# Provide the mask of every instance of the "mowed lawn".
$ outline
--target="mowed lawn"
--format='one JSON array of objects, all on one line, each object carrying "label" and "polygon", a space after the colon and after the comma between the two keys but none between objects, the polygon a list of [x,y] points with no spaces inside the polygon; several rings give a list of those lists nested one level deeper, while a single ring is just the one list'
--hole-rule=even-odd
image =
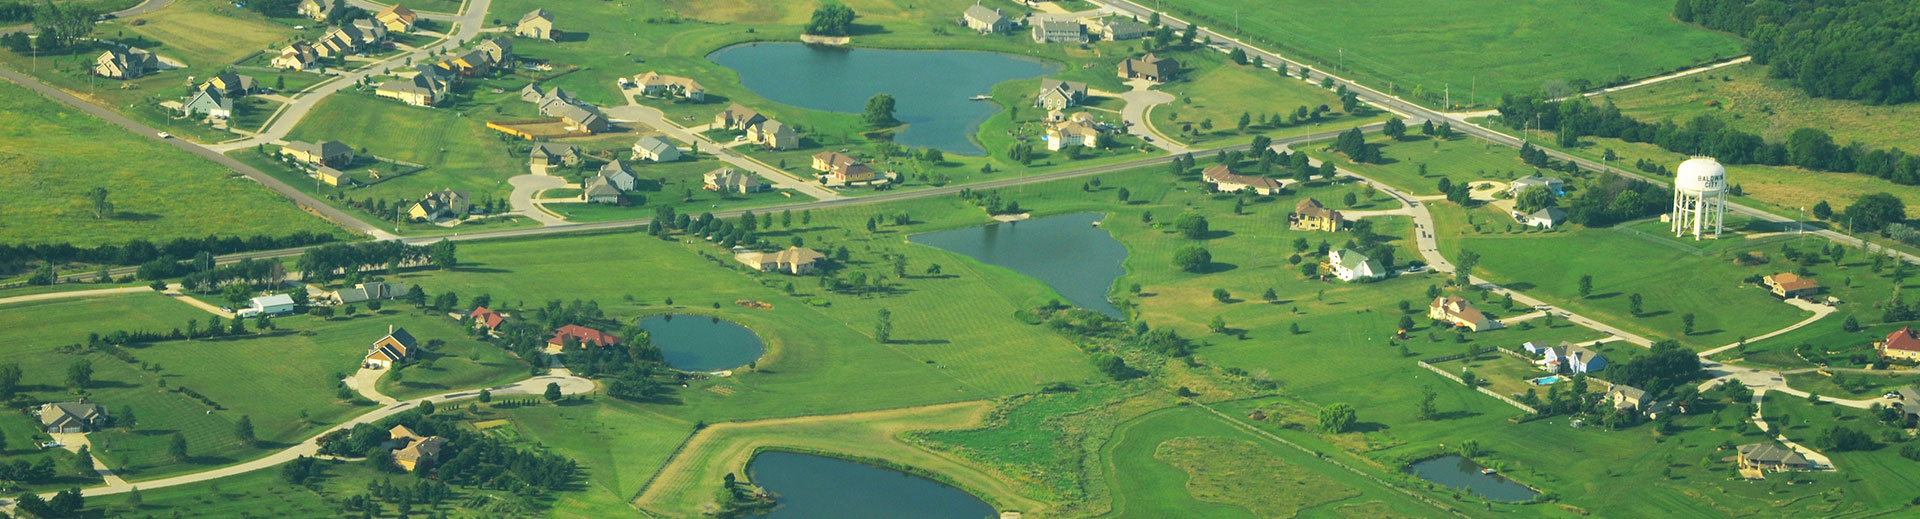
[{"label": "mowed lawn", "polygon": [[[1281,137],[1364,125],[1384,120],[1388,115],[1367,106],[1360,107],[1356,113],[1342,113],[1340,99],[1335,91],[1292,77],[1283,77],[1275,70],[1234,64],[1219,53],[1208,50],[1169,55],[1191,70],[1184,80],[1163,85],[1157,89],[1175,95],[1177,101],[1152,108],[1148,120],[1160,134],[1200,147],[1214,147],[1242,143],[1255,135]],[[1287,116],[1302,106],[1310,112],[1321,105],[1334,109],[1317,122],[1295,125],[1261,126],[1258,121],[1268,115]],[[1248,114],[1254,124],[1245,131],[1236,129],[1241,114]],[[1211,122],[1212,130],[1202,128],[1202,122]]]},{"label": "mowed lawn", "polygon": [[1813,128],[1825,131],[1839,143],[1861,142],[1871,148],[1912,147],[1913,137],[1920,134],[1920,104],[1874,106],[1852,101],[1810,97],[1786,80],[1768,78],[1766,65],[1744,64],[1696,75],[1608,94],[1603,99],[1613,102],[1625,114],[1644,121],[1652,122],[1668,118],[1684,123],[1700,115],[1709,115],[1733,128],[1757,134],[1771,142],[1784,142],[1792,131],[1801,128]]},{"label": "mowed lawn", "polygon": [[512,428],[519,436],[576,461],[584,470],[586,477],[578,492],[556,494],[552,517],[588,519],[632,515],[631,501],[651,478],[677,452],[681,443],[696,430],[696,423],[662,415],[644,406],[609,398],[599,398],[589,405],[531,406],[495,410],[511,421]]},{"label": "mowed lawn", "polygon": [[[228,2],[217,0],[177,0],[166,7],[152,13],[132,18],[120,23],[126,30],[159,42],[158,46],[148,49],[167,57],[178,59],[195,69],[214,70],[210,68],[228,65],[250,54],[297,36],[299,32],[286,25],[270,20],[255,12]],[[133,20],[145,21],[136,25]]]},{"label": "mowed lawn", "polygon": [[[287,234],[295,231],[340,232],[328,222],[308,214],[258,184],[206,160],[144,136],[135,135],[10,83],[0,83],[0,182],[11,187],[0,193],[0,243],[64,243],[83,247],[138,238],[157,241],[181,237],[215,235]],[[93,206],[84,193],[96,187],[105,188],[116,212],[112,218],[94,219]]]},{"label": "mowed lawn", "polygon": [[[1419,130],[1416,126],[1405,139],[1397,141],[1378,134],[1368,140],[1369,145],[1378,146],[1385,160],[1379,163],[1357,163],[1340,153],[1321,146],[1304,148],[1308,154],[1318,160],[1336,162],[1340,167],[1414,195],[1439,195],[1438,182],[1443,178],[1454,184],[1487,180],[1502,182],[1534,174],[1538,170],[1521,162],[1515,149],[1472,137],[1458,136],[1444,140],[1417,134]],[[1545,176],[1564,178],[1564,174],[1545,172]]]},{"label": "mowed lawn", "polygon": [[1195,13],[1201,25],[1223,33],[1244,32],[1257,44],[1332,71],[1350,70],[1349,77],[1383,89],[1391,84],[1401,92],[1420,94],[1424,101],[1438,101],[1449,85],[1456,105],[1493,105],[1501,94],[1535,92],[1546,82],[1585,79],[1599,83],[1618,76],[1641,77],[1681,69],[1700,62],[1739,55],[1743,49],[1738,38],[1689,26],[1671,18],[1672,3],[1662,0],[1606,0],[1583,2],[1465,0],[1441,3],[1412,0],[1386,0],[1359,7],[1350,4],[1295,0],[1176,0],[1167,7],[1177,13]]},{"label": "mowed lawn", "polygon": [[[301,141],[336,140],[377,157],[425,165],[424,171],[387,180],[366,188],[342,191],[351,198],[416,199],[428,191],[444,189],[467,190],[476,201],[492,198],[504,200],[513,188],[507,184],[508,177],[527,173],[524,157],[509,157],[507,144],[499,139],[499,133],[486,129],[484,119],[462,117],[450,110],[409,106],[367,94],[343,92],[321,102],[286,138]],[[364,178],[368,168],[391,174],[393,167],[382,162],[350,172]]]}]

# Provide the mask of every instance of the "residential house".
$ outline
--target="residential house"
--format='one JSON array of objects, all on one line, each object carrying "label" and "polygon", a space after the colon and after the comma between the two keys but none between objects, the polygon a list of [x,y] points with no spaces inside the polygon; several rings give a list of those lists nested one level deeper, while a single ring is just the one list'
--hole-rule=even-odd
[{"label": "residential house", "polygon": [[511,317],[506,314],[495,311],[483,306],[478,306],[470,312],[469,317],[473,319],[475,327],[492,332],[498,331],[501,326],[511,321]]},{"label": "residential house", "polygon": [[747,127],[746,136],[748,141],[775,150],[787,150],[797,148],[799,143],[797,134],[791,126],[771,119]]},{"label": "residential house", "polygon": [[388,32],[403,33],[410,32],[413,28],[417,17],[416,13],[405,7],[395,4],[375,14],[373,19],[381,24]]},{"label": "residential house", "polygon": [[1606,392],[1605,401],[1612,403],[1616,409],[1625,409],[1630,408],[1643,409],[1653,402],[1646,397],[1645,391],[1638,388],[1621,384],[1615,384]]},{"label": "residential house", "polygon": [[561,353],[569,343],[577,345],[583,348],[588,346],[603,347],[618,345],[620,341],[612,335],[590,328],[569,324],[559,328],[549,340],[546,352],[555,354]]},{"label": "residential house", "polygon": [[1046,131],[1047,148],[1051,151],[1058,151],[1069,146],[1082,146],[1092,148],[1098,147],[1102,132],[1093,120],[1091,115],[1085,112],[1076,112],[1064,120],[1050,125]]},{"label": "residential house", "polygon": [[218,89],[205,89],[197,92],[182,106],[181,111],[189,115],[205,115],[212,118],[225,119],[232,117],[233,99]]},{"label": "residential house", "polygon": [[466,191],[444,189],[439,191],[430,192],[408,210],[408,215],[412,218],[418,220],[434,221],[443,218],[456,218],[467,214],[469,206],[469,199]]},{"label": "residential house", "polygon": [[730,168],[720,168],[705,174],[703,188],[711,191],[744,194],[769,190],[771,186],[762,182],[753,175]]},{"label": "residential house", "polygon": [[790,247],[777,253],[765,253],[754,251],[736,254],[735,259],[748,266],[764,272],[781,272],[796,275],[807,275],[818,267],[819,263],[825,259],[825,255],[812,249],[800,247]]},{"label": "residential house", "polygon": [[270,66],[279,69],[303,71],[319,68],[321,57],[312,45],[306,42],[295,42],[282,50],[279,55],[270,61]]},{"label": "residential house", "polygon": [[1082,26],[1072,21],[1066,20],[1042,19],[1031,23],[1031,32],[1033,40],[1037,43],[1067,42],[1072,43],[1083,43],[1085,39],[1082,33]]},{"label": "residential house", "polygon": [[320,182],[330,186],[355,185],[350,174],[327,166],[316,166],[311,174],[311,176]]},{"label": "residential house", "polygon": [[583,131],[590,134],[607,132],[611,127],[610,121],[594,105],[583,103],[577,104],[566,104],[556,105],[553,116],[559,117],[567,126],[576,131]]},{"label": "residential house", "polygon": [[377,96],[395,99],[413,106],[429,107],[437,104],[443,100],[448,90],[448,83],[427,74],[417,74],[411,78],[386,81],[377,86],[375,92]]},{"label": "residential house", "polygon": [[509,38],[494,38],[481,41],[476,47],[493,65],[498,66],[512,62],[514,58],[512,42]]},{"label": "residential house", "polygon": [[108,424],[108,418],[101,406],[81,401],[76,402],[44,403],[36,410],[43,431],[50,434],[62,433],[67,434],[88,432]]},{"label": "residential house", "polygon": [[1014,22],[1002,14],[999,9],[976,4],[965,10],[960,21],[963,25],[982,34],[997,34],[1009,32],[1014,26]]},{"label": "residential house", "polygon": [[1773,442],[1742,445],[1737,448],[1737,462],[1740,468],[1745,469],[1771,471],[1812,470],[1815,465],[1798,452]]},{"label": "residential house", "polygon": [[254,77],[228,72],[214,76],[200,86],[200,90],[217,90],[229,97],[236,98],[261,92],[261,88]]},{"label": "residential house", "polygon": [[1385,277],[1385,269],[1378,261],[1368,257],[1357,251],[1343,248],[1329,251],[1329,265],[1336,277],[1342,281],[1369,280]]},{"label": "residential house", "polygon": [[538,142],[531,147],[529,154],[531,165],[546,168],[577,165],[581,162],[581,154],[576,146],[546,142]]},{"label": "residential house", "polygon": [[1483,331],[1501,328],[1502,325],[1475,308],[1469,301],[1457,295],[1447,295],[1436,298],[1430,305],[1429,316],[1432,320],[1447,322],[1450,326],[1466,328],[1471,331]]},{"label": "residential house", "polygon": [[483,76],[489,73],[494,63],[487,54],[479,49],[470,49],[454,57],[438,62],[434,66],[448,72],[449,80],[453,77],[460,77]]},{"label": "residential house", "polygon": [[704,100],[705,87],[691,78],[659,74],[653,70],[634,77],[635,88],[641,90],[643,94],[653,96],[670,96],[700,101]]},{"label": "residential house", "polygon": [[1306,198],[1297,203],[1295,211],[1288,216],[1289,228],[1296,230],[1333,232],[1337,232],[1344,229],[1348,223],[1339,211],[1326,208],[1313,198]]},{"label": "residential house", "polygon": [[315,49],[318,54],[323,57],[343,56],[359,52],[366,46],[384,41],[387,37],[386,27],[363,19],[347,25],[336,26],[328,30],[317,42]]},{"label": "residential house", "polygon": [[375,281],[359,283],[350,288],[343,288],[324,296],[327,302],[338,305],[354,304],[376,300],[396,299],[404,296],[411,291],[411,285],[404,283],[393,283]]},{"label": "residential house", "polygon": [[1035,97],[1035,105],[1050,110],[1063,110],[1070,107],[1076,106],[1084,100],[1088,92],[1087,84],[1082,82],[1061,81],[1057,79],[1047,78],[1042,80],[1039,93]]},{"label": "residential house", "polygon": [[1151,82],[1162,83],[1170,80],[1177,76],[1180,69],[1178,62],[1170,58],[1159,57],[1150,53],[1143,57],[1126,59],[1118,64],[1118,77],[1125,79],[1143,79]]},{"label": "residential house", "polygon": [[1263,195],[1273,195],[1279,193],[1283,190],[1281,182],[1273,178],[1241,175],[1232,172],[1228,166],[1222,165],[1214,165],[1203,169],[1202,179],[1213,186],[1216,191],[1232,193],[1246,191],[1250,191]]},{"label": "residential house", "polygon": [[753,110],[742,105],[735,103],[716,115],[714,126],[721,129],[744,130],[767,120],[764,116]]},{"label": "residential house", "polygon": [[827,174],[830,179],[838,183],[865,182],[880,179],[880,173],[850,156],[836,152],[822,152],[812,155],[812,165],[813,169]]},{"label": "residential house", "polygon": [[514,27],[514,36],[556,41],[559,31],[554,30],[554,15],[543,9],[538,8],[527,13]]},{"label": "residential house", "polygon": [[1555,372],[1563,372],[1575,374],[1588,373],[1604,369],[1609,364],[1604,355],[1585,347],[1563,341],[1555,346],[1542,349],[1540,363]]},{"label": "residential house", "polygon": [[557,103],[573,104],[578,102],[577,98],[563,89],[557,87],[549,91],[541,91],[536,84],[531,83],[520,90],[520,96],[523,101],[534,103],[544,115],[548,106]]},{"label": "residential house", "polygon": [[1920,336],[1910,327],[1904,327],[1891,333],[1882,341],[1877,342],[1873,345],[1882,358],[1893,360],[1920,361]]},{"label": "residential house", "polygon": [[1793,273],[1784,272],[1764,277],[1763,282],[1772,294],[1782,299],[1810,296],[1819,292],[1821,287],[1814,279],[1800,276]]},{"label": "residential house", "polygon": [[830,174],[849,165],[860,163],[857,159],[845,154],[837,152],[820,152],[812,155],[811,166],[816,171]]},{"label": "residential house", "polygon": [[647,160],[655,162],[673,162],[682,159],[682,153],[678,148],[662,137],[654,135],[649,135],[639,139],[632,147],[633,158],[637,160]]},{"label": "residential house", "polygon": [[403,425],[397,425],[389,430],[389,440],[399,447],[392,450],[394,464],[405,471],[411,472],[423,466],[431,468],[448,440],[438,436],[421,436]]},{"label": "residential house", "polygon": [[597,175],[586,180],[582,185],[581,199],[590,203],[617,204],[622,204],[625,199],[622,191],[612,186],[611,182],[603,176]]},{"label": "residential house", "polygon": [[1145,24],[1128,17],[1113,16],[1095,20],[1090,29],[1102,39],[1110,41],[1116,41],[1143,38],[1151,35],[1152,29]]},{"label": "residential house", "polygon": [[363,359],[362,367],[372,369],[384,369],[403,361],[413,352],[417,345],[417,340],[403,328],[397,328],[390,325],[388,334],[371,345]]},{"label": "residential house", "polygon": [[150,52],[136,47],[128,47],[124,49],[117,48],[109,49],[98,56],[92,70],[98,76],[115,79],[133,79],[159,71],[160,64],[158,58]]},{"label": "residential house", "polygon": [[1530,213],[1523,213],[1516,210],[1510,212],[1510,216],[1518,223],[1528,226],[1543,228],[1554,228],[1566,221],[1567,213],[1562,209],[1555,207],[1545,207]]},{"label": "residential house", "polygon": [[620,161],[615,160],[605,163],[598,171],[598,175],[607,179],[613,187],[622,191],[631,191],[635,189],[638,181],[638,176]]},{"label": "residential house", "polygon": [[329,166],[337,168],[347,167],[354,161],[355,155],[351,147],[336,141],[320,141],[316,142],[290,141],[279,150],[281,154],[303,163],[316,166]]},{"label": "residential house", "polygon": [[236,312],[235,315],[241,317],[252,317],[262,315],[280,315],[292,313],[296,308],[295,301],[288,294],[274,294],[250,298],[249,306]]},{"label": "residential house", "polygon": [[340,14],[346,8],[344,0],[301,0],[296,9],[297,14],[315,21],[323,22]]},{"label": "residential house", "polygon": [[1565,188],[1563,179],[1542,176],[1537,172],[1529,176],[1517,179],[1509,183],[1508,190],[1509,195],[1516,197],[1529,189],[1536,187],[1546,188],[1557,196],[1565,195]]}]

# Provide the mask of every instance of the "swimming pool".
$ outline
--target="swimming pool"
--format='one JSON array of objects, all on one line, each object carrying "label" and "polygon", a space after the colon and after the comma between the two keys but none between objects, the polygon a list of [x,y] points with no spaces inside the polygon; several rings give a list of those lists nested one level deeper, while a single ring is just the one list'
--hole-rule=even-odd
[{"label": "swimming pool", "polygon": [[1542,377],[1530,380],[1530,383],[1541,386],[1550,385],[1560,381],[1560,377],[1556,375],[1552,376]]}]

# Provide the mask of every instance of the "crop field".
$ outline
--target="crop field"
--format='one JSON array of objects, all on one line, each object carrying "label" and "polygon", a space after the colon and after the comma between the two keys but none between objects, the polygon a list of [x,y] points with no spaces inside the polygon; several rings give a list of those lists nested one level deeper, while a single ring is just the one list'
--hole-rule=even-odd
[{"label": "crop field", "polygon": [[[52,237],[80,247],[138,239],[158,240],[214,234],[284,234],[296,231],[338,232],[324,220],[306,214],[251,180],[232,177],[227,169],[173,147],[128,132],[7,82],[0,85],[0,137],[0,180],[13,187],[0,194],[0,243],[46,243]],[[106,189],[115,215],[97,220],[86,192],[97,187]]]},{"label": "crop field", "polygon": [[1671,18],[1672,3],[1655,0],[1607,0],[1590,3],[1465,1],[1436,4],[1414,0],[1393,0],[1371,3],[1362,10],[1343,4],[1298,0],[1268,1],[1246,0],[1179,0],[1166,7],[1177,13],[1198,14],[1199,24],[1224,34],[1251,34],[1251,42],[1296,59],[1305,58],[1321,67],[1380,88],[1391,87],[1436,102],[1450,85],[1456,105],[1491,105],[1502,95],[1539,91],[1544,83],[1588,80],[1597,85],[1617,77],[1644,77],[1686,68],[1697,63],[1740,55],[1742,46],[1738,38],[1690,26]]},{"label": "crop field", "polygon": [[[1148,119],[1159,133],[1186,142],[1189,146],[1208,147],[1240,143],[1257,134],[1276,138],[1364,125],[1385,120],[1388,115],[1364,105],[1352,114],[1340,112],[1340,98],[1334,91],[1291,77],[1281,77],[1276,70],[1234,65],[1218,52],[1204,50],[1166,55],[1193,69],[1184,80],[1164,85],[1158,89],[1177,96],[1178,101],[1154,107]],[[1263,126],[1258,121],[1268,115],[1286,116],[1303,107],[1311,112],[1321,105],[1335,109],[1318,122],[1295,125]],[[1246,113],[1255,121],[1248,131],[1236,130],[1239,117]],[[1207,122],[1213,129],[1202,127]]]},{"label": "crop field", "polygon": [[1771,142],[1784,142],[1794,129],[1815,128],[1828,132],[1837,143],[1861,142],[1871,149],[1912,146],[1912,137],[1920,134],[1920,105],[1871,106],[1854,101],[1814,98],[1791,86],[1787,80],[1767,78],[1766,65],[1743,64],[1720,69],[1711,72],[1608,94],[1605,99],[1614,103],[1626,115],[1648,122],[1669,118],[1683,124],[1700,115],[1710,115],[1732,128],[1757,134]]}]

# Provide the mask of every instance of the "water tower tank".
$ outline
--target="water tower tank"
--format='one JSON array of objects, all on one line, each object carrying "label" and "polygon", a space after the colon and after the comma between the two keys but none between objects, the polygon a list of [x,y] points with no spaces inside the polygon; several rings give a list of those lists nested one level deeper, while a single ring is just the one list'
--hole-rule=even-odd
[{"label": "water tower tank", "polygon": [[1706,157],[1695,157],[1684,162],[1677,167],[1674,184],[1676,191],[1700,194],[1710,194],[1721,193],[1726,189],[1725,168],[1714,159]]}]

